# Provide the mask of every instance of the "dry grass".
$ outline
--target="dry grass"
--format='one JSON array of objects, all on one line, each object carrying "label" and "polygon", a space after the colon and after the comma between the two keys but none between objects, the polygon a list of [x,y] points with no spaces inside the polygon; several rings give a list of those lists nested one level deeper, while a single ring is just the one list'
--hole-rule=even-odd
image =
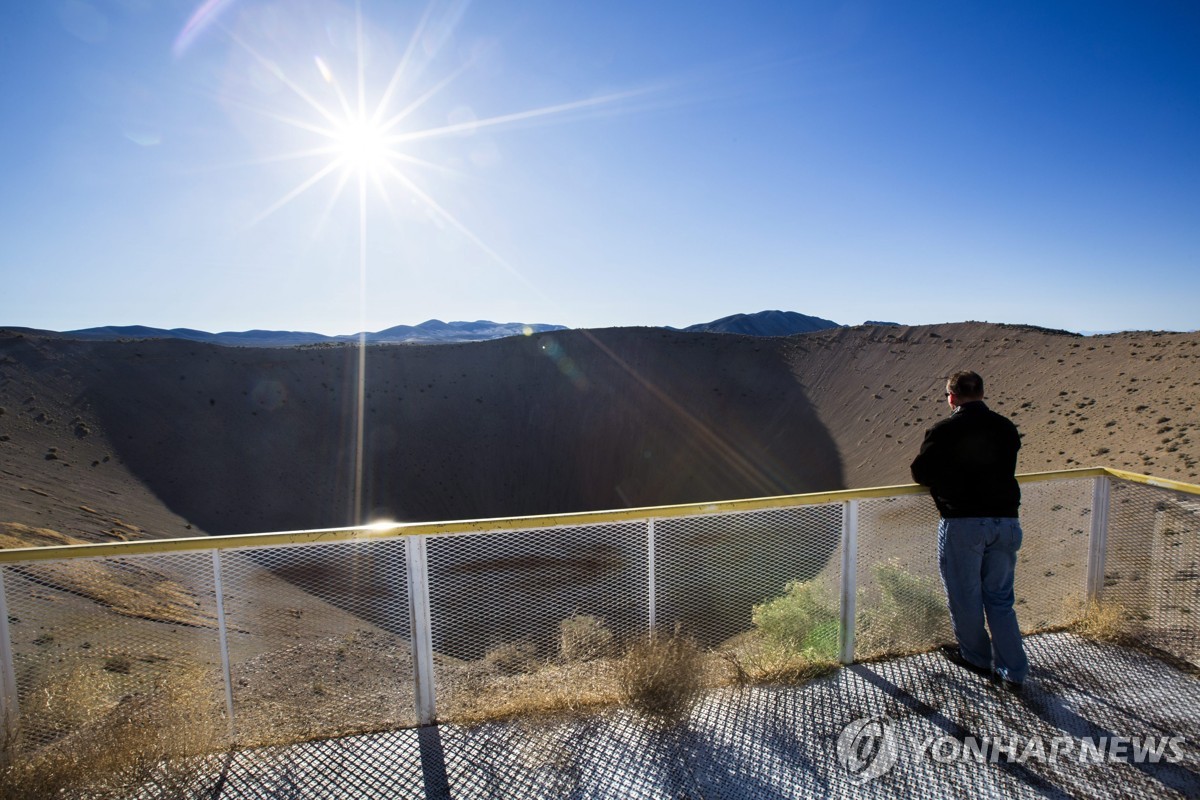
[{"label": "dry grass", "polygon": [[538,657],[536,644],[527,640],[520,640],[499,645],[491,649],[486,653],[481,661],[485,668],[494,670],[504,675],[518,675],[537,671],[542,665]]},{"label": "dry grass", "polygon": [[[718,669],[719,659],[702,651],[693,639],[679,634],[637,638],[617,657],[618,650],[607,636],[595,636],[595,624],[572,622],[566,629],[588,631],[585,647],[568,646],[557,660],[537,662],[526,661],[524,654],[514,661],[512,647],[497,648],[477,663],[458,665],[445,708],[447,719],[466,724],[544,716],[576,716],[619,704],[632,709],[654,722],[672,724],[687,716],[703,688],[729,682],[724,670]],[[607,656],[597,656],[595,646],[602,644]],[[574,660],[566,660],[566,651],[575,654]],[[447,678],[455,669],[442,670]],[[520,665],[521,672],[512,671],[513,665]]]},{"label": "dry grass", "polygon": [[35,528],[24,524],[9,522],[0,523],[0,549],[60,546],[86,543],[85,540],[75,537],[47,528]]},{"label": "dry grass", "polygon": [[592,660],[610,655],[614,645],[614,637],[612,632],[601,618],[589,615],[576,615],[560,621],[560,638],[559,645],[561,658],[566,662]]},{"label": "dry grass", "polygon": [[109,679],[81,665],[72,665],[44,681],[31,696],[30,717],[43,722],[37,741],[19,740],[8,743],[11,761],[0,770],[0,797],[21,800],[64,796],[83,798],[127,798],[141,787],[153,785],[155,797],[188,797],[212,778],[204,757],[222,751],[226,745],[224,712],[208,671],[181,669],[143,693],[119,696]]},{"label": "dry grass", "polygon": [[796,686],[831,673],[840,666],[834,658],[819,654],[810,649],[800,650],[781,646],[756,634],[746,634],[732,641],[719,654],[729,668],[731,682],[741,686],[769,684]]},{"label": "dry grass", "polygon": [[[11,567],[41,585],[86,598],[121,615],[134,618],[204,627],[216,627],[215,615],[203,609],[195,594],[171,576],[143,565],[146,561],[133,559],[110,563],[103,560],[80,559],[68,562],[37,562]],[[85,540],[52,530],[32,527],[16,523],[0,523],[0,549],[20,547],[84,544]]]},{"label": "dry grass", "polygon": [[1128,616],[1125,610],[1117,604],[1091,601],[1086,604],[1078,621],[1071,626],[1071,630],[1083,637],[1097,641],[1118,644],[1129,644],[1132,640],[1126,626]]},{"label": "dry grass", "polygon": [[653,721],[668,724],[676,723],[688,715],[698,699],[704,685],[707,670],[705,655],[694,640],[677,632],[672,635],[658,635],[635,641],[626,651],[625,655],[617,664],[617,678],[622,703]]},{"label": "dry grass", "polygon": [[446,706],[446,718],[458,724],[469,725],[527,717],[550,716],[575,716],[616,704],[619,700],[615,666],[612,660],[601,659],[567,664],[544,664],[528,672],[512,675],[492,675],[483,680],[466,682],[454,691]]},{"label": "dry grass", "polygon": [[836,669],[837,621],[806,585],[794,584],[783,597],[754,610],[759,630],[741,635],[713,653],[703,650],[695,640],[677,631],[672,634],[639,635],[622,648],[602,618],[581,614],[561,620],[557,655],[541,658],[532,642],[516,641],[494,647],[482,658],[472,661],[444,660],[439,667],[439,697],[445,720],[466,724],[544,716],[575,716],[618,704],[630,708],[655,724],[672,725],[686,718],[704,689],[731,685],[774,684],[798,685]]}]

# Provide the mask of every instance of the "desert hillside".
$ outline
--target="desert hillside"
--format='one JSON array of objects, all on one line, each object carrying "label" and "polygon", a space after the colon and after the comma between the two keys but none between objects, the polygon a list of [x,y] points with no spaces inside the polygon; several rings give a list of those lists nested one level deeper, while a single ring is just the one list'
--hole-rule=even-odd
[{"label": "desert hillside", "polygon": [[843,485],[837,453],[783,355],[783,341],[642,329],[553,332],[466,345],[369,347],[366,351],[362,465],[356,459],[358,349],[344,346],[289,349],[230,348],[173,340],[94,342],[15,335],[0,339],[1,443],[0,520],[95,538],[127,535],[171,536],[332,527],[356,521],[356,480],[360,474],[362,519],[428,520],[535,514],[767,495]]},{"label": "desert hillside", "polygon": [[1195,483],[1200,473],[1200,333],[1131,332],[1089,337],[1034,328],[983,323],[962,323],[920,327],[878,326],[816,332],[788,339],[786,358],[836,443],[848,487],[911,483],[908,467],[929,425],[949,412],[944,399],[945,376],[960,369],[974,369],[984,377],[987,403],[1015,421],[1024,438],[1017,468],[1023,473],[1087,466],[1108,466]]},{"label": "desert hillside", "polygon": [[644,329],[553,332],[472,344],[367,348],[361,462],[356,459],[359,351],[348,346],[277,349],[230,348],[177,340],[89,342],[0,330],[0,522],[53,530],[88,540],[333,527],[364,519],[434,520],[548,513],[722,499],[909,482],[907,467],[927,426],[947,413],[942,394],[944,376],[957,369],[974,368],[985,376],[990,404],[1013,417],[1024,435],[1022,472],[1104,464],[1192,482],[1200,476],[1200,334],[1126,333],[1088,338],[1026,327],[961,323],[919,327],[865,326],[776,338]]}]

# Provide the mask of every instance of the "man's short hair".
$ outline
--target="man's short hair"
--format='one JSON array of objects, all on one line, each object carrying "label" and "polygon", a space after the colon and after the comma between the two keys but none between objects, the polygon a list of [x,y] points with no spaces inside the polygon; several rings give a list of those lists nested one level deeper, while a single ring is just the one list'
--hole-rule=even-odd
[{"label": "man's short hair", "polygon": [[973,371],[959,371],[950,376],[947,382],[948,391],[965,400],[975,400],[984,398],[984,386],[982,377]]}]

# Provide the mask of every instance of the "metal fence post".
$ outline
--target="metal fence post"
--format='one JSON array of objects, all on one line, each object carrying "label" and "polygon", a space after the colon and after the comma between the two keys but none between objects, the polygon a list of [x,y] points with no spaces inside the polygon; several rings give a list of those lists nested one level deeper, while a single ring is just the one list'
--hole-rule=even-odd
[{"label": "metal fence post", "polygon": [[853,663],[855,646],[855,630],[857,583],[857,545],[859,500],[848,500],[842,504],[840,624],[839,629],[839,660],[844,664]]},{"label": "metal fence post", "polygon": [[651,519],[647,522],[648,552],[648,620],[649,630],[652,635],[656,626],[656,599],[655,594],[656,590],[655,577],[656,566],[655,559],[655,521]]},{"label": "metal fence post", "polygon": [[1100,601],[1103,590],[1108,531],[1108,518],[1111,480],[1107,475],[1094,478],[1093,487],[1091,526],[1089,544],[1086,592],[1088,603]]},{"label": "metal fence post", "polygon": [[11,750],[15,744],[19,726],[19,701],[15,670],[14,655],[11,645],[8,610],[4,580],[4,569],[0,567],[0,691],[3,695],[0,699],[0,712],[3,716],[3,740],[0,749],[0,765],[7,764],[11,756]]},{"label": "metal fence post", "polygon": [[405,542],[411,633],[413,652],[415,698],[418,725],[430,725],[436,721],[436,702],[432,653],[432,639],[426,535],[414,535],[406,538]]},{"label": "metal fence post", "polygon": [[224,600],[223,583],[221,569],[220,550],[214,549],[212,553],[214,584],[214,588],[216,599],[217,617],[226,707],[227,712],[229,732],[231,743],[236,739],[236,730],[234,714],[231,674],[226,617],[224,607]]}]

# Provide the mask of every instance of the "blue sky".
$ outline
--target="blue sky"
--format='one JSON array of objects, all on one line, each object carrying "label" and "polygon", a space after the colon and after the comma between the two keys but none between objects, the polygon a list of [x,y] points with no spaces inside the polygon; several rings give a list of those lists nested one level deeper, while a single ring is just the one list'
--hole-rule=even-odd
[{"label": "blue sky", "polygon": [[[0,3],[0,168],[0,324],[63,330],[114,323],[235,331],[256,328],[346,333],[437,319],[548,322],[577,327],[692,324],[739,312],[793,309],[851,325],[877,318],[914,324],[975,319],[1081,330],[1196,329],[1200,320],[1200,7],[1188,2],[724,2],[520,0],[433,3],[302,0],[46,0]],[[357,161],[330,132],[360,106],[373,111],[403,63],[377,124],[368,128],[373,156]]]}]

